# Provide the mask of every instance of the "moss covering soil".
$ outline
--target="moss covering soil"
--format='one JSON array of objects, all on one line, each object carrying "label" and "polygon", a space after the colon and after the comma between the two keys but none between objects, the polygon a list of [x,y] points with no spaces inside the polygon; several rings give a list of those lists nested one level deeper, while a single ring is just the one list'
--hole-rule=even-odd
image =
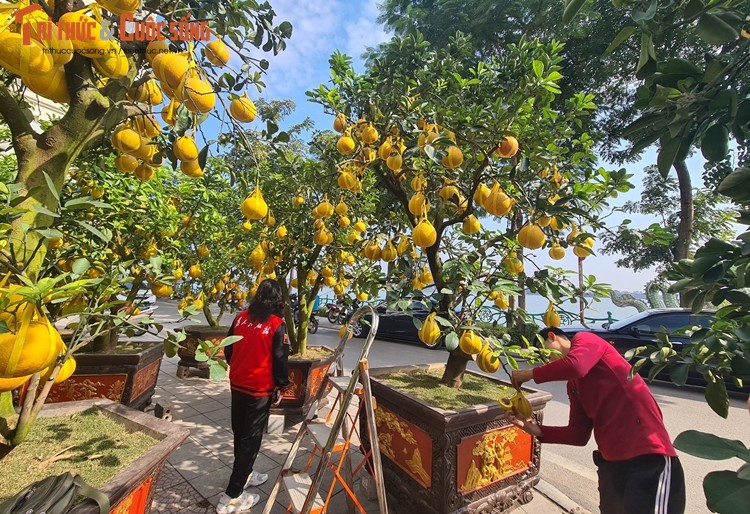
[{"label": "moss covering soil", "polygon": [[434,407],[446,410],[458,410],[476,405],[489,404],[496,402],[499,397],[512,397],[515,393],[515,389],[508,385],[504,385],[477,375],[466,373],[464,377],[463,387],[459,389],[439,384],[443,374],[443,369],[437,369],[392,373],[374,376],[374,378],[394,388],[407,393]]},{"label": "moss covering soil", "polygon": [[7,454],[0,462],[0,503],[19,492],[26,485],[46,477],[63,473],[67,471],[80,474],[91,487],[100,488],[124,468],[144,454],[159,441],[143,432],[131,432],[97,409],[90,409],[73,415],[60,417],[40,418],[36,421],[26,441]]}]

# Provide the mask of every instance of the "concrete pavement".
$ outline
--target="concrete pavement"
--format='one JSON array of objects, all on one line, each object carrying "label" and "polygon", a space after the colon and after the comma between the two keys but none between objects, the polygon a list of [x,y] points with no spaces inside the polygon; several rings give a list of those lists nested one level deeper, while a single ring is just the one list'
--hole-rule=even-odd
[{"label": "concrete pavement", "polygon": [[[232,434],[230,428],[230,394],[228,380],[216,382],[194,376],[183,379],[176,378],[177,358],[169,359],[164,357],[153,402],[170,406],[174,423],[189,429],[191,434],[188,440],[169,458],[155,492],[153,511],[166,514],[206,514],[214,512],[215,506],[229,479],[233,457]],[[294,425],[281,434],[266,434],[254,470],[269,474],[269,481],[255,491],[261,496],[261,504],[253,508],[252,512],[260,512],[268,496],[300,426]],[[586,514],[583,510],[550,484],[542,482],[535,492],[532,502],[515,510],[518,514],[547,514],[571,512]],[[329,514],[338,514],[348,512],[342,488],[338,486],[328,510]],[[280,492],[271,513],[282,513],[286,511],[286,493]],[[303,446],[297,456],[295,467],[302,468],[310,455],[310,447]],[[378,501],[363,501],[361,494],[360,499],[369,514],[378,512]],[[389,512],[399,513],[397,506],[389,501]],[[359,491],[359,478],[355,478],[355,491]],[[331,481],[329,476],[322,490],[326,490]]]}]

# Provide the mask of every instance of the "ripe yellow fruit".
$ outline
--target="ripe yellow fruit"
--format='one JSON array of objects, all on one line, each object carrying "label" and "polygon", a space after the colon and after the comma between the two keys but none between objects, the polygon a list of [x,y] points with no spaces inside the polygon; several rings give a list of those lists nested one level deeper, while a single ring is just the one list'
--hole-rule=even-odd
[{"label": "ripe yellow fruit", "polygon": [[296,195],[293,199],[293,204],[296,206],[300,206],[304,204],[305,203],[305,199],[304,198],[302,195]]},{"label": "ripe yellow fruit", "polygon": [[113,79],[119,79],[125,77],[129,70],[130,65],[127,56],[117,44],[113,43],[112,53],[108,53],[101,57],[92,59],[94,66],[99,73],[104,76]]},{"label": "ripe yellow fruit", "polygon": [[146,53],[145,53],[147,61],[148,61],[150,65],[158,54],[169,53],[169,42],[166,40],[162,40],[156,39],[149,42],[146,48]]},{"label": "ripe yellow fruit", "polygon": [[491,189],[483,183],[480,183],[474,193],[473,198],[475,205],[483,207],[486,200],[491,193]]},{"label": "ripe yellow fruit", "polygon": [[202,269],[200,265],[201,264],[196,263],[196,264],[190,266],[188,272],[188,274],[191,278],[196,279],[200,279],[202,276]]},{"label": "ripe yellow fruit", "polygon": [[351,222],[349,218],[346,216],[340,216],[338,222],[338,226],[345,228],[349,226]]},{"label": "ripe yellow fruit", "polygon": [[[11,331],[0,334],[0,376],[7,378],[16,378],[28,376],[43,370],[52,364],[62,351],[63,343],[59,333],[45,317],[37,321],[29,321],[26,327],[23,322],[17,323],[10,323],[8,327]],[[22,319],[31,313],[27,311],[21,314]]]},{"label": "ripe yellow fruit", "polygon": [[478,354],[482,349],[482,341],[478,335],[472,330],[465,330],[462,334],[459,341],[459,348],[465,353],[471,355]]},{"label": "ripe yellow fruit", "polygon": [[389,169],[393,171],[397,171],[401,169],[403,161],[401,154],[397,152],[392,152],[386,160],[386,164]]},{"label": "ripe yellow fruit", "polygon": [[575,245],[573,249],[573,253],[579,258],[584,259],[590,255],[591,255],[590,251],[591,247],[585,243],[579,245]]},{"label": "ripe yellow fruit", "polygon": [[434,245],[437,239],[437,233],[434,227],[427,218],[423,217],[412,231],[412,239],[415,245],[423,249]]},{"label": "ripe yellow fruit", "polygon": [[421,328],[418,331],[418,337],[426,346],[434,346],[439,339],[441,335],[440,329],[438,323],[433,319],[437,316],[434,312],[428,315],[424,321]]},{"label": "ripe yellow fruit", "polygon": [[511,400],[514,408],[525,419],[529,419],[533,416],[533,411],[532,407],[530,403],[523,393],[519,391]]},{"label": "ripe yellow fruit", "polygon": [[551,258],[555,260],[561,260],[565,255],[565,249],[560,246],[556,241],[550,249],[548,253]]},{"label": "ripe yellow fruit", "polygon": [[521,273],[524,271],[524,265],[522,261],[517,258],[516,252],[509,252],[509,254],[503,259],[502,263],[509,273],[513,274],[513,275]]},{"label": "ripe yellow fruit", "polygon": [[429,205],[426,200],[425,195],[420,191],[416,191],[409,200],[408,204],[408,208],[411,214],[418,216],[422,216],[426,214],[429,210]]},{"label": "ripe yellow fruit", "polygon": [[367,125],[361,132],[361,140],[366,144],[371,144],[375,142],[379,139],[379,134],[377,130],[371,125]]},{"label": "ripe yellow fruit", "polygon": [[352,191],[354,189],[357,182],[357,178],[350,172],[345,170],[340,172],[337,181],[338,185],[344,190]]},{"label": "ripe yellow fruit", "polygon": [[184,272],[182,268],[179,267],[174,269],[172,275],[175,279],[176,280],[180,280],[184,277]]},{"label": "ripe yellow fruit", "polygon": [[170,52],[157,54],[152,61],[152,69],[157,78],[162,82],[166,83],[172,90],[176,91],[186,74],[190,66],[186,57],[180,54]]},{"label": "ripe yellow fruit", "polygon": [[510,158],[515,156],[518,151],[519,146],[518,142],[516,138],[512,136],[505,136],[503,141],[499,142],[497,148],[495,152],[499,157],[504,158]]},{"label": "ripe yellow fruit", "polygon": [[246,220],[242,225],[242,228],[245,230],[251,230],[253,226],[251,222]]},{"label": "ripe yellow fruit", "polygon": [[43,75],[26,75],[22,77],[23,83],[32,91],[38,95],[58,103],[68,104],[70,100],[64,69],[60,67],[58,67]]},{"label": "ripe yellow fruit", "polygon": [[364,221],[358,220],[354,225],[354,230],[360,233],[364,232],[367,228],[367,226]]},{"label": "ripe yellow fruit", "polygon": [[288,233],[288,231],[284,225],[280,225],[277,229],[275,233],[277,238],[282,239],[286,237]]},{"label": "ripe yellow fruit", "polygon": [[499,292],[494,300],[494,306],[501,310],[505,310],[509,308],[510,304],[509,300],[505,294],[501,292]]},{"label": "ripe yellow fruit", "polygon": [[446,149],[447,154],[442,158],[442,164],[449,169],[453,169],[458,167],[462,164],[463,160],[463,154],[459,147],[455,146],[451,146]]},{"label": "ripe yellow fruit", "polygon": [[199,150],[193,138],[189,136],[183,136],[176,139],[173,148],[174,154],[177,159],[183,161],[190,161],[198,159],[199,154]]},{"label": "ripe yellow fruit", "polygon": [[205,47],[204,54],[208,61],[215,66],[222,67],[228,63],[230,58],[230,51],[226,44],[225,44],[220,39],[216,39],[209,42]]},{"label": "ripe yellow fruit", "polygon": [[12,391],[20,387],[28,381],[32,377],[29,375],[25,376],[10,378],[4,378],[0,377],[0,392]]},{"label": "ripe yellow fruit", "polygon": [[158,282],[151,285],[151,290],[156,297],[163,298],[167,298],[171,296],[173,292],[173,288],[170,285]]},{"label": "ripe yellow fruit", "polygon": [[481,224],[477,218],[472,214],[464,219],[462,227],[464,232],[470,235],[478,232],[481,228]]},{"label": "ripe yellow fruit", "polygon": [[116,168],[124,173],[131,173],[137,168],[138,164],[138,160],[134,157],[130,155],[126,154],[122,154],[116,158],[114,163]]},{"label": "ripe yellow fruit", "polygon": [[216,101],[216,96],[210,83],[199,78],[192,77],[185,80],[183,91],[183,104],[188,110],[194,113],[206,113],[210,111],[214,108]]},{"label": "ripe yellow fruit", "polygon": [[489,344],[485,342],[481,350],[477,356],[476,362],[481,371],[488,373],[495,373],[499,368],[500,364],[500,360],[495,356],[493,351]]},{"label": "ripe yellow fruit", "polygon": [[113,147],[121,152],[131,154],[139,150],[142,145],[141,136],[134,130],[130,128],[120,128],[113,133],[111,140]]},{"label": "ripe yellow fruit", "polygon": [[335,118],[333,124],[333,129],[337,132],[344,133],[347,127],[346,117],[343,113],[339,113]]},{"label": "ripe yellow fruit", "polygon": [[263,197],[260,187],[256,187],[252,194],[245,199],[241,205],[241,209],[246,218],[250,220],[259,220],[265,217],[268,213],[268,206]]},{"label": "ripe yellow fruit", "polygon": [[380,255],[381,259],[386,262],[392,262],[398,257],[398,253],[391,240],[389,239],[386,243],[381,250]]},{"label": "ripe yellow fruit", "polygon": [[559,327],[561,323],[561,320],[559,315],[555,309],[553,304],[554,303],[550,302],[542,318],[542,320],[547,327]]},{"label": "ripe yellow fruit", "polygon": [[504,192],[497,182],[495,182],[491,190],[490,194],[486,199],[483,205],[487,212],[496,216],[502,216],[508,213],[511,209],[514,203],[512,199],[508,196]]},{"label": "ripe yellow fruit", "polygon": [[187,160],[181,161],[180,166],[181,171],[187,176],[193,178],[198,178],[204,175],[204,170],[200,166],[199,160]]},{"label": "ripe yellow fruit", "polygon": [[542,247],[546,241],[546,236],[541,228],[534,223],[528,223],[519,230],[517,235],[517,239],[520,245],[526,248],[533,249],[537,249]]},{"label": "ripe yellow fruit", "polygon": [[150,115],[138,115],[132,118],[132,127],[141,137],[150,138],[157,137],[161,131],[161,127],[158,121]]},{"label": "ripe yellow fruit", "polygon": [[199,258],[205,258],[209,256],[210,252],[208,248],[204,245],[199,245],[196,251]]},{"label": "ripe yellow fruit", "polygon": [[140,180],[144,181],[148,181],[152,179],[156,171],[148,164],[143,163],[138,165],[134,171],[135,176]]},{"label": "ripe yellow fruit", "polygon": [[335,207],[335,213],[341,216],[345,216],[346,215],[348,211],[348,207],[346,203],[342,200]]},{"label": "ripe yellow fruit", "polygon": [[351,154],[354,150],[356,145],[354,140],[351,136],[347,135],[342,135],[338,140],[336,146],[340,154],[347,155]]},{"label": "ripe yellow fruit", "polygon": [[229,111],[232,118],[242,123],[250,123],[257,117],[257,109],[252,100],[245,96],[237,98],[231,101]]},{"label": "ripe yellow fruit", "polygon": [[433,277],[431,273],[431,272],[427,266],[424,266],[421,271],[419,275],[419,279],[423,284],[428,285],[432,283],[433,281]]},{"label": "ripe yellow fruit", "polygon": [[34,75],[37,76],[46,74],[51,72],[54,66],[53,58],[50,55],[45,53],[45,46],[35,39],[31,38],[28,45],[23,43],[23,37],[19,34],[5,30],[0,35],[0,65],[12,73],[21,77]]},{"label": "ripe yellow fruit", "polygon": [[466,200],[459,188],[451,184],[449,184],[444,186],[439,190],[438,195],[445,205],[454,212],[463,212],[467,206]]},{"label": "ripe yellow fruit", "polygon": [[361,302],[363,302],[368,300],[369,296],[368,294],[364,292],[360,292],[359,294],[358,292],[357,299]]}]

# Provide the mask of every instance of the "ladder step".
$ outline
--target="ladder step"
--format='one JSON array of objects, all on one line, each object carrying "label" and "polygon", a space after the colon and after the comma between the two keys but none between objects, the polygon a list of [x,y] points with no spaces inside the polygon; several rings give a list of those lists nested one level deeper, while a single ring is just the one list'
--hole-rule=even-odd
[{"label": "ladder step", "polygon": [[[327,377],[329,381],[338,391],[342,393],[346,391],[350,383],[351,377],[345,376],[332,376],[328,375]],[[360,384],[356,384],[354,392],[359,395],[362,391],[362,388]]]},{"label": "ladder step", "polygon": [[[302,510],[306,498],[311,485],[312,481],[309,475],[305,473],[296,473],[283,476],[282,481],[285,488],[291,500],[292,510],[295,514],[299,514]],[[311,512],[321,512],[324,505],[322,497],[316,492]]]},{"label": "ladder step", "polygon": [[[325,447],[331,432],[332,428],[324,423],[318,422],[307,422],[307,429],[313,442],[321,449]],[[342,451],[345,443],[343,437],[339,434],[336,438],[332,451]]]}]

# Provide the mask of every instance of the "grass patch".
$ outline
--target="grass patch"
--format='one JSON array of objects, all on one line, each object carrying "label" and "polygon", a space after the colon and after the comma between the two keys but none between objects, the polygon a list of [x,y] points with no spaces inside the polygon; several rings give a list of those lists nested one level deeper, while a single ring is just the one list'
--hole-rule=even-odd
[{"label": "grass patch", "polygon": [[432,370],[420,370],[406,373],[402,372],[379,375],[374,378],[394,388],[407,392],[432,406],[446,410],[457,410],[475,405],[493,403],[500,397],[509,397],[515,395],[515,389],[510,386],[497,383],[472,374],[466,373],[464,377],[463,387],[459,389],[448,387],[439,383],[443,373],[442,368]]},{"label": "grass patch", "polygon": [[324,359],[331,356],[334,352],[330,349],[326,347],[308,347],[303,355],[298,354],[294,354],[289,356],[289,360],[315,360]]},{"label": "grass patch", "polygon": [[0,461],[0,503],[14,495],[28,484],[49,476],[56,475],[69,471],[80,474],[91,487],[100,488],[126,466],[147,452],[158,440],[141,432],[131,432],[97,409],[91,409],[70,416],[46,418],[39,418],[35,423],[26,442],[15,448]]}]

